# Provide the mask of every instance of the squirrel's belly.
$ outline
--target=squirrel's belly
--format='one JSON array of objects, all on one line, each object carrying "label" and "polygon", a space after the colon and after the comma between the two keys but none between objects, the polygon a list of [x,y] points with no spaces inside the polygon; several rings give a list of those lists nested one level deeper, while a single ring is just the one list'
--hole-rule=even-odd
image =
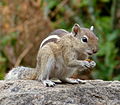
[{"label": "squirrel's belly", "polygon": [[74,74],[77,69],[76,67],[73,68],[72,66],[72,68],[64,65],[62,64],[56,64],[55,68],[53,69],[51,73],[50,78],[55,78],[59,79],[60,78],[65,78],[63,77],[67,78],[65,77],[71,77],[73,74],[73,72]]},{"label": "squirrel's belly", "polygon": [[66,77],[70,77],[74,74],[77,69],[76,67],[72,68],[74,67],[70,68],[72,67],[66,67],[65,72],[64,74],[63,72],[63,76]]},{"label": "squirrel's belly", "polygon": [[55,66],[52,70],[50,76],[50,78],[56,78],[67,77],[71,77],[69,76],[73,75],[73,73],[78,69],[75,67],[68,67],[65,63],[61,55],[57,56],[55,63]]}]

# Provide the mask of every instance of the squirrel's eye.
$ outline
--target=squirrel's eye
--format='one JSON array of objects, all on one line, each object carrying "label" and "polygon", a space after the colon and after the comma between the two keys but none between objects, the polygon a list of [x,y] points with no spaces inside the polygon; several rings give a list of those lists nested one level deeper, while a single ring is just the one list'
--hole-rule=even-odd
[{"label": "squirrel's eye", "polygon": [[88,42],[88,39],[86,37],[82,37],[82,42]]}]

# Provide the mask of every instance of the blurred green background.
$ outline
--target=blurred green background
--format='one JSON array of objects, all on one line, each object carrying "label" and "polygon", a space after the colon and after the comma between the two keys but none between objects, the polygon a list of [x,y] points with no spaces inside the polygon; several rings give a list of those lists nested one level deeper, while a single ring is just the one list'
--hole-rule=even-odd
[{"label": "blurred green background", "polygon": [[36,57],[39,46],[41,42],[49,33],[55,29],[62,28],[71,31],[71,27],[76,23],[80,24],[81,27],[85,27],[89,28],[92,24],[95,28],[95,31],[94,29],[95,34],[99,37],[99,52],[93,58],[97,63],[97,64],[96,68],[92,71],[86,79],[92,79],[115,80],[120,80],[120,0],[0,0],[0,79],[3,79],[4,75],[12,68],[16,66],[22,65],[31,67],[35,67],[36,61]]}]

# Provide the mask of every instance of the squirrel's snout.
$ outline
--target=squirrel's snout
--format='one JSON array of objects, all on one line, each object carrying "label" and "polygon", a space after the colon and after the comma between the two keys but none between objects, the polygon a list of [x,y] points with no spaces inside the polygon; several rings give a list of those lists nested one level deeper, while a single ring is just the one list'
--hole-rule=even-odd
[{"label": "squirrel's snout", "polygon": [[87,51],[88,55],[92,55],[98,52],[98,48],[92,48],[88,50]]},{"label": "squirrel's snout", "polygon": [[97,53],[97,50],[93,50],[93,53]]},{"label": "squirrel's snout", "polygon": [[94,49],[92,50],[94,54],[98,52],[98,49]]}]

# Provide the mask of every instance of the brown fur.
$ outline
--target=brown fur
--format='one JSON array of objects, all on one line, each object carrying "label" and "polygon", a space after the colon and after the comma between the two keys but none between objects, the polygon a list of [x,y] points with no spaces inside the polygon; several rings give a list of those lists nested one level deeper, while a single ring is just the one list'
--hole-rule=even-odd
[{"label": "brown fur", "polygon": [[63,29],[58,29],[54,31],[49,34],[50,35],[59,35],[57,36],[61,37],[65,35],[70,33],[69,32]]},{"label": "brown fur", "polygon": [[[33,74],[35,79],[40,81],[46,86],[53,86],[56,84],[49,79],[56,78],[62,81],[62,82],[75,83],[80,83],[78,82],[84,83],[84,81],[76,79],[77,80],[72,80],[68,78],[71,77],[78,69],[82,71],[83,70],[87,70],[88,68],[92,68],[96,65],[94,61],[89,62],[84,59],[86,59],[91,55],[97,52],[98,48],[98,39],[94,34],[93,32],[88,29],[84,28],[82,28],[77,24],[76,23],[73,27],[71,34],[70,32],[63,34],[62,31],[58,33],[58,34],[62,36],[56,40],[50,39],[51,41],[44,44],[44,46],[39,49],[37,57],[37,63],[36,68],[33,72],[33,69],[29,70],[26,69],[28,68],[19,67],[21,68],[12,69],[8,74],[6,77],[7,80],[24,79],[28,79],[28,77],[27,76],[29,71],[29,79],[33,79]],[[85,37],[86,41],[83,40]],[[32,73],[34,72],[34,74]],[[22,78],[21,76],[22,74]]]},{"label": "brown fur", "polygon": [[[63,29],[58,29],[54,31],[49,34],[48,36],[55,35],[59,36],[57,37],[62,37],[67,34],[69,34],[69,32]],[[55,38],[52,38],[44,42],[42,46],[40,47],[42,47],[46,44],[50,42],[52,42],[57,43],[55,42],[59,39]]]},{"label": "brown fur", "polygon": [[[82,29],[80,33],[75,37],[74,38],[73,34],[69,34],[65,35],[58,40],[57,41],[56,43],[52,42],[48,43],[39,50],[37,60],[37,69],[39,73],[38,74],[38,80],[43,81],[48,80],[52,78],[57,78],[61,80],[62,81],[66,81],[66,78],[69,77],[78,69],[85,68],[81,66],[83,65],[82,64],[83,60],[87,59],[89,55],[88,54],[86,51],[89,49],[92,53],[93,48],[96,48],[93,50],[97,50],[97,38],[93,33],[86,29]],[[80,41],[80,38],[85,35],[89,38],[89,40],[87,44],[85,42],[85,44]],[[94,46],[92,45],[93,46],[90,45],[94,43]],[[49,68],[46,68],[47,67]]]}]

